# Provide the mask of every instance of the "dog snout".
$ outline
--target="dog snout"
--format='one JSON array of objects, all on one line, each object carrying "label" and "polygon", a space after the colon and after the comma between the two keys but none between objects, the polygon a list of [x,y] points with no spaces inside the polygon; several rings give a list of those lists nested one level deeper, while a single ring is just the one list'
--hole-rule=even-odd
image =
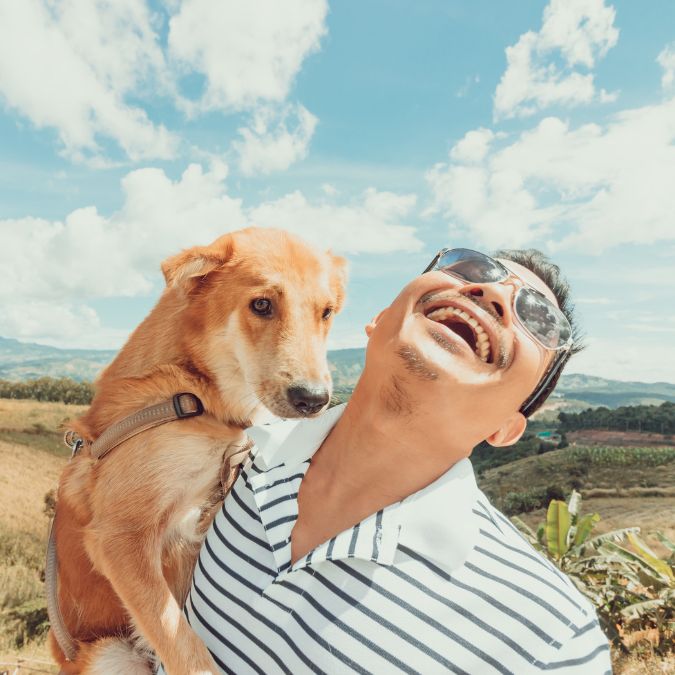
[{"label": "dog snout", "polygon": [[287,393],[288,399],[292,406],[303,416],[308,416],[319,412],[329,401],[330,395],[327,389],[323,386],[294,385],[288,388]]}]

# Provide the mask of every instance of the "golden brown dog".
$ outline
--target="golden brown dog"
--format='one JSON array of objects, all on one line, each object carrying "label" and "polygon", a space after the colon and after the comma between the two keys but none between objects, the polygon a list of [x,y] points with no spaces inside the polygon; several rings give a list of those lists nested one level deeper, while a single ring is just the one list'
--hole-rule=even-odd
[{"label": "golden brown dog", "polygon": [[318,414],[327,404],[332,385],[326,359],[326,338],[333,316],[342,306],[345,282],[345,260],[329,253],[317,253],[296,238],[277,230],[250,228],[221,237],[210,246],[189,249],[165,261],[162,266],[167,286],[159,301],[97,382],[96,395],[89,410],[71,426],[82,438],[93,442],[105,429],[125,416],[180,392],[192,392],[202,400],[206,414],[158,426],[126,441],[98,461],[85,448],[66,466],[60,481],[55,532],[59,562],[59,600],[64,622],[79,647],[76,660],[67,661],[52,634],[50,647],[65,673],[150,673],[148,661],[137,645],[145,640],[172,675],[219,672],[209,653],[190,628],[181,612],[201,540],[222,494],[220,475],[224,453],[244,440],[243,432],[265,409],[282,418]]}]

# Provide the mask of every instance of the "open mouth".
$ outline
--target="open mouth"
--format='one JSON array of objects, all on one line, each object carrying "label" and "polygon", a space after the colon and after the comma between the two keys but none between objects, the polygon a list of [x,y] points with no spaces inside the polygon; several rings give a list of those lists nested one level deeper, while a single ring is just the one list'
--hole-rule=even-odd
[{"label": "open mouth", "polygon": [[479,360],[485,363],[493,363],[493,357],[489,336],[485,329],[476,318],[463,309],[451,306],[431,308],[425,312],[425,317],[446,327],[466,342]]}]

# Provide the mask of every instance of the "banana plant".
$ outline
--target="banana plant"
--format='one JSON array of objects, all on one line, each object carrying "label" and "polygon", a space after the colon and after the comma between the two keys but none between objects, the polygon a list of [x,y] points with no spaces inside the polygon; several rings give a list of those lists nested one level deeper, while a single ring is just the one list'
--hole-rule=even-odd
[{"label": "banana plant", "polygon": [[659,558],[639,536],[639,528],[633,527],[614,530],[600,535],[591,536],[600,517],[597,513],[581,515],[581,495],[574,490],[568,501],[552,500],[548,507],[545,522],[540,525],[536,533],[517,517],[511,518],[515,525],[528,540],[567,574],[578,589],[592,601],[607,635],[615,644],[625,646],[623,639],[630,631],[657,627],[660,639],[658,650],[668,650],[675,642],[675,544],[661,533],[655,533],[659,540],[672,553],[667,561]]},{"label": "banana plant", "polygon": [[559,500],[552,500],[549,504],[545,523],[538,530],[538,540],[552,559],[561,562],[568,555],[578,556],[583,552],[583,548],[587,540],[600,518],[598,513],[580,515],[582,497],[575,489],[567,502]]}]

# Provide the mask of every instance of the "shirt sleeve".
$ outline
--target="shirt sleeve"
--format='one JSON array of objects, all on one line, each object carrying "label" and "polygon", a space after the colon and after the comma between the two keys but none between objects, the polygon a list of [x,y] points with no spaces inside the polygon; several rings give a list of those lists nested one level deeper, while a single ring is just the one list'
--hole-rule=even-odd
[{"label": "shirt sleeve", "polygon": [[609,646],[608,641],[599,624],[596,617],[590,622],[582,627],[566,642],[560,648],[554,658],[545,668],[546,672],[551,671],[557,675],[611,675],[612,670]]}]

